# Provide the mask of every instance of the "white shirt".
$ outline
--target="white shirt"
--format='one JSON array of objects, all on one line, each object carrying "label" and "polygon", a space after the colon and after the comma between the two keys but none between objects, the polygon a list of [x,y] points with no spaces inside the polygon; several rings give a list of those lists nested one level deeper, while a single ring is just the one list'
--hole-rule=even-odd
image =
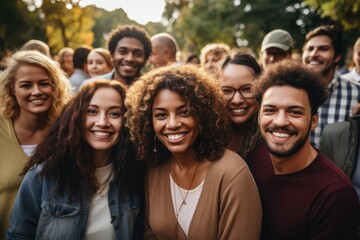
[{"label": "white shirt", "polygon": [[86,232],[85,237],[86,240],[95,240],[104,239],[108,240],[115,239],[115,233],[111,222],[111,218],[110,211],[108,203],[108,199],[109,183],[113,176],[113,168],[112,163],[104,167],[98,168],[95,171],[95,175],[99,182],[100,186],[96,194],[92,198],[89,213]]},{"label": "white shirt", "polygon": [[[174,210],[175,212],[175,216],[178,215],[177,220],[187,237],[188,235],[189,227],[194,213],[198,202],[200,197],[201,192],[203,188],[204,180],[195,188],[191,190],[187,190],[180,187],[176,184],[172,178],[170,173],[170,179],[171,193]],[[186,204],[182,204],[184,199],[185,199]]]}]

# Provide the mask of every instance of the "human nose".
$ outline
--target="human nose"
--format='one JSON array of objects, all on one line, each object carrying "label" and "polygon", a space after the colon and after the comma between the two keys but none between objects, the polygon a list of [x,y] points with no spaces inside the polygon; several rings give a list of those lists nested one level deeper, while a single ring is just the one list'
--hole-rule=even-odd
[{"label": "human nose", "polygon": [[34,84],[33,87],[32,91],[32,95],[40,95],[41,93],[41,91],[38,85],[39,84]]},{"label": "human nose", "polygon": [[134,59],[134,55],[130,52],[125,56],[125,60],[130,61]]},{"label": "human nose", "polygon": [[236,104],[236,103],[240,103],[244,102],[244,99],[242,95],[241,94],[240,90],[239,89],[235,89],[237,90],[234,90],[234,93],[232,98],[232,102]]},{"label": "human nose", "polygon": [[101,127],[105,127],[109,126],[109,122],[106,114],[104,113],[100,113],[98,116],[98,118],[96,122],[95,123],[96,126]]},{"label": "human nose", "polygon": [[181,122],[178,120],[177,116],[173,115],[170,115],[169,117],[166,126],[167,124],[167,128],[171,129],[176,128],[181,126]]},{"label": "human nose", "polygon": [[289,123],[285,112],[281,111],[279,111],[273,120],[273,122],[275,125],[280,127],[288,125],[288,123]]}]

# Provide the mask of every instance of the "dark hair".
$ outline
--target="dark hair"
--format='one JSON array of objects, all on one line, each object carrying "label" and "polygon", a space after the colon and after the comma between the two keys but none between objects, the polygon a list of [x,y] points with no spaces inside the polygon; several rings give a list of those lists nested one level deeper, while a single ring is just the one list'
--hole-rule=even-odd
[{"label": "dark hair", "polygon": [[332,41],[333,46],[335,53],[335,55],[338,56],[342,54],[343,43],[342,42],[342,31],[335,26],[333,25],[327,25],[323,26],[320,26],[311,31],[307,34],[305,38],[305,42],[304,47],[308,41],[312,38],[318,36],[323,36],[321,35],[328,36]]},{"label": "dark hair", "polygon": [[309,100],[311,108],[311,114],[313,115],[317,113],[319,107],[326,101],[327,97],[327,93],[326,86],[323,82],[318,74],[293,60],[285,60],[278,62],[271,65],[268,70],[266,70],[264,74],[260,76],[259,80],[255,82],[254,90],[255,90],[257,96],[257,100],[261,103],[262,97],[266,90],[274,86],[290,86],[299,89],[303,89],[307,93]]},{"label": "dark hair", "polygon": [[[66,105],[61,115],[50,128],[43,140],[37,147],[33,155],[23,170],[23,175],[36,164],[42,164],[41,176],[51,176],[57,181],[57,192],[62,195],[65,191],[69,193],[71,197],[79,197],[83,189],[93,193],[99,188],[95,173],[95,163],[91,161],[91,148],[84,137],[83,128],[86,116],[86,111],[90,101],[97,90],[101,88],[111,88],[118,92],[124,102],[126,87],[118,81],[98,80],[84,85],[75,96],[73,100]],[[136,171],[140,171],[140,168],[135,167],[136,162],[132,153],[132,149],[128,147],[129,140],[128,131],[123,124],[118,143],[113,147],[110,159],[114,167],[115,179],[118,183],[119,189],[123,192],[129,192],[136,191],[138,184],[142,181]],[[123,115],[126,110],[123,101]]]},{"label": "dark hair", "polygon": [[186,63],[190,63],[192,60],[197,59],[199,62],[200,64],[200,59],[198,55],[196,54],[192,54],[188,56],[186,60]]},{"label": "dark hair", "polygon": [[86,46],[82,46],[75,49],[73,56],[73,67],[79,69],[83,69],[84,66],[87,62],[87,57],[92,49],[91,47]]},{"label": "dark hair", "polygon": [[[156,96],[161,90],[166,89],[177,92],[183,99],[189,103],[193,115],[196,119],[201,132],[194,144],[195,154],[194,159],[200,159],[217,160],[223,155],[228,139],[228,119],[225,104],[222,98],[222,93],[217,83],[204,72],[192,65],[172,66],[157,68],[146,73],[142,77],[131,86],[127,93],[125,104],[128,108],[126,115],[127,124],[130,129],[131,140],[136,143],[137,152],[139,159],[146,161],[153,165],[162,162],[169,160],[171,154],[167,148],[160,142],[154,140],[155,134],[152,123],[152,107]],[[153,150],[155,145],[157,149],[156,156]]]},{"label": "dark hair", "polygon": [[144,46],[145,62],[147,61],[152,52],[152,47],[150,38],[148,34],[145,30],[140,27],[133,25],[123,25],[115,29],[110,33],[109,38],[107,44],[109,52],[110,50],[111,55],[114,55],[115,50],[118,43],[121,39],[125,37],[129,37],[134,38],[140,41],[143,45]]},{"label": "dark hair", "polygon": [[233,52],[228,56],[226,57],[222,64],[221,70],[222,69],[223,69],[229,64],[235,64],[248,66],[250,68],[254,71],[256,76],[259,76],[261,72],[261,68],[260,66],[254,57],[250,54],[240,50],[238,50]]}]

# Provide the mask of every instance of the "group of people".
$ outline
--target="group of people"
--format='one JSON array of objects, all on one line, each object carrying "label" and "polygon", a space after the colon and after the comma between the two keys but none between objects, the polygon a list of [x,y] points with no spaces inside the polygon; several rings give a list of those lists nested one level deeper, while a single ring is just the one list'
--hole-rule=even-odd
[{"label": "group of people", "polygon": [[[359,72],[359,56],[354,69],[347,78],[337,76],[336,67],[341,51],[341,38],[337,29],[330,26],[322,26],[308,33],[303,51],[303,64],[291,59],[293,41],[288,31],[277,29],[264,36],[259,63],[251,50],[231,49],[226,44],[210,43],[203,48],[199,57],[200,63],[179,63],[176,56],[179,46],[171,35],[162,32],[151,37],[142,28],[125,24],[113,30],[108,37],[107,50],[83,46],[77,49],[64,49],[58,63],[48,55],[35,50],[23,49],[15,53],[0,76],[0,164],[0,238],[13,239],[287,239],[360,239],[360,208],[357,190],[360,194],[359,137],[356,119],[360,97],[359,79],[353,79]],[[152,65],[150,70],[144,70],[146,62]],[[73,69],[68,58],[72,53]],[[359,45],[353,51],[360,52]]]}]

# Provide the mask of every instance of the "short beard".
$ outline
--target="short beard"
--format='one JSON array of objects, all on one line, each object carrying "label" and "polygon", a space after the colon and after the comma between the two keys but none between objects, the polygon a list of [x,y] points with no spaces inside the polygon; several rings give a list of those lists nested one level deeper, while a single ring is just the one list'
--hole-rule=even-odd
[{"label": "short beard", "polygon": [[117,67],[115,67],[115,71],[119,77],[123,80],[124,80],[124,83],[128,86],[132,85],[139,76],[140,76],[141,72],[141,68],[136,72],[134,76],[125,76],[121,75],[121,73],[119,72]]},{"label": "short beard", "polygon": [[266,140],[264,139],[265,144],[269,152],[270,153],[275,156],[278,157],[289,157],[297,153],[305,144],[309,136],[309,134],[311,130],[311,121],[308,130],[308,132],[306,136],[298,140],[288,151],[284,152],[274,150],[270,148]]}]

